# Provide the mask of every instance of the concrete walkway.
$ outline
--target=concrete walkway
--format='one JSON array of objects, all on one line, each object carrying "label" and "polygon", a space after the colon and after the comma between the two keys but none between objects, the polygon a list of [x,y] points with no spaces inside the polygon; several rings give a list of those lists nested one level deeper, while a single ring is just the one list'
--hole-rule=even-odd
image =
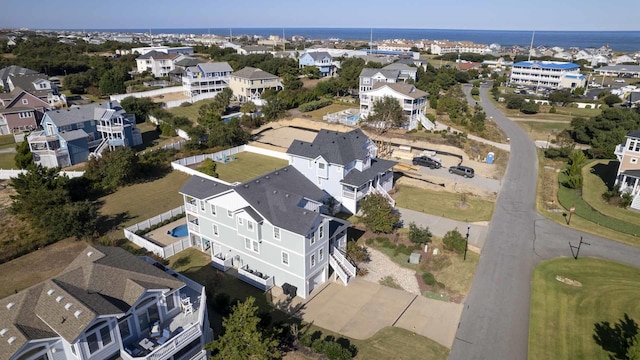
[{"label": "concrete walkway", "polygon": [[430,299],[367,281],[359,278],[354,278],[347,287],[338,282],[328,282],[308,299],[304,304],[299,314],[306,321],[329,330],[357,339],[368,339],[384,327],[397,326],[427,337],[451,349],[455,336],[456,328],[462,313],[462,305]]},{"label": "concrete walkway", "polygon": [[[413,222],[420,226],[428,227],[433,234],[440,237],[444,236],[447,232],[456,228],[465,237],[467,229],[467,223],[436,216],[404,208],[395,208],[400,212],[404,227],[408,227],[411,222]],[[469,245],[481,250],[485,242],[488,230],[488,223],[484,222],[478,222],[476,223],[470,223],[469,236]]]}]

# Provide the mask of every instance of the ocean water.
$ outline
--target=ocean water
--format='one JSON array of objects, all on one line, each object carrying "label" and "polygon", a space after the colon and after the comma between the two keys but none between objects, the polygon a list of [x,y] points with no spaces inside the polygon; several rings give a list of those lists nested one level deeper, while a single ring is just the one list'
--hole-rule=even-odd
[{"label": "ocean water", "polygon": [[[233,28],[195,28],[173,29],[104,29],[84,30],[91,31],[131,32],[137,33],[168,34],[211,34],[227,36],[231,33],[235,36],[242,35],[259,35],[264,36],[275,35],[282,36],[283,32],[287,38],[297,34],[310,39],[325,39],[334,38],[356,40],[369,40],[372,35],[374,41],[389,39],[401,39],[416,40],[423,39],[436,40],[469,41],[485,44],[497,43],[503,46],[519,45],[527,46],[531,43],[532,31],[474,30],[425,29],[359,28]],[[559,46],[567,49],[573,46],[581,48],[596,47],[607,45],[615,51],[628,52],[640,51],[640,31],[535,31],[534,46]]]}]

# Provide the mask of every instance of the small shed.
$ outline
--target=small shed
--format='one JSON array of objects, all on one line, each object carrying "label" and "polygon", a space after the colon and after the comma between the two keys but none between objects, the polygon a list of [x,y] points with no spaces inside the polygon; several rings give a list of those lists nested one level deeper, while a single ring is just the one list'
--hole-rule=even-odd
[{"label": "small shed", "polygon": [[409,263],[414,264],[419,264],[421,259],[421,254],[419,253],[412,253],[409,258]]}]

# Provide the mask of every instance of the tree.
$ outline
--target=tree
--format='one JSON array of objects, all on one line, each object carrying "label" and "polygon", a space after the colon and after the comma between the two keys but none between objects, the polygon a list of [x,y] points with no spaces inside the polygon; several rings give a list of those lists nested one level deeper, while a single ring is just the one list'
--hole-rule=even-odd
[{"label": "tree", "polygon": [[379,194],[375,194],[371,193],[364,198],[360,203],[360,207],[363,214],[362,219],[366,227],[377,233],[391,233],[400,220],[400,216],[394,210],[385,197]]},{"label": "tree", "polygon": [[402,126],[405,121],[403,110],[398,100],[392,97],[386,96],[384,98],[375,102],[373,108],[373,114],[371,114],[366,118],[366,122],[379,129],[382,134],[389,128]]},{"label": "tree", "polygon": [[605,96],[602,100],[605,104],[609,106],[613,106],[615,104],[622,102],[622,100],[619,96],[612,94]]},{"label": "tree", "polygon": [[118,147],[114,150],[103,151],[102,158],[91,158],[87,163],[84,176],[103,190],[111,191],[116,189],[121,186],[135,182],[138,178],[140,174],[140,168],[138,158],[131,147]]},{"label": "tree", "polygon": [[17,144],[16,145],[16,154],[14,158],[15,163],[18,169],[26,169],[33,164],[33,154],[30,150],[29,144],[27,140],[27,136],[25,134],[23,141]]},{"label": "tree", "polygon": [[126,87],[124,83],[127,79],[128,75],[126,69],[116,67],[107,71],[100,77],[99,88],[102,95],[107,95],[125,93],[126,91]]},{"label": "tree", "polygon": [[207,345],[207,348],[212,351],[214,358],[228,360],[266,360],[280,358],[280,351],[278,350],[279,342],[271,336],[266,335],[259,327],[260,319],[257,314],[258,308],[253,297],[249,297],[244,301],[233,306],[231,314],[223,319],[222,324],[225,332],[218,339]]},{"label": "tree", "polygon": [[539,105],[534,102],[532,100],[528,101],[523,101],[520,107],[520,111],[525,114],[534,114],[538,113],[539,109]]},{"label": "tree", "polygon": [[409,240],[414,243],[421,245],[431,242],[432,234],[428,227],[417,226],[414,222],[411,222],[409,226]]},{"label": "tree", "polygon": [[628,348],[627,352],[627,356],[629,360],[640,360],[640,336],[637,335],[633,337],[633,344]]},{"label": "tree", "polygon": [[120,104],[124,110],[128,113],[133,113],[136,118],[136,123],[145,122],[148,118],[148,116],[153,110],[162,108],[160,103],[154,103],[151,99],[146,97],[138,98],[130,96],[125,98],[120,101]]},{"label": "tree", "polygon": [[217,178],[219,176],[218,175],[216,171],[216,163],[213,159],[208,158],[202,161],[202,162],[197,168],[198,171],[203,173]]},{"label": "tree", "polygon": [[458,230],[454,229],[447,232],[443,238],[444,248],[455,252],[458,254],[463,254],[466,246],[466,240]]},{"label": "tree", "polygon": [[245,113],[243,114],[255,113],[257,110],[257,106],[252,102],[251,101],[244,103],[240,108],[240,112]]},{"label": "tree", "polygon": [[64,87],[68,90],[73,94],[86,94],[86,88],[91,84],[88,76],[84,73],[78,73],[76,74],[70,74],[64,77],[63,83]]}]

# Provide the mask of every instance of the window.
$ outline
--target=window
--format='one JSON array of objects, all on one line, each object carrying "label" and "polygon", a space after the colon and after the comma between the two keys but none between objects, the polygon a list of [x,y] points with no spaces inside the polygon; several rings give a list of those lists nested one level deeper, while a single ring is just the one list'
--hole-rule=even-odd
[{"label": "window", "polygon": [[280,228],[276,227],[274,227],[273,230],[273,235],[274,239],[279,240],[281,239]]},{"label": "window", "polygon": [[629,143],[628,149],[629,151],[633,151],[634,145],[635,145],[635,141],[634,140],[630,140]]},{"label": "window", "polygon": [[126,320],[120,321],[118,325],[122,340],[123,339],[125,339],[131,336],[131,333],[129,321],[130,317],[125,319]]},{"label": "window", "polygon": [[320,248],[319,251],[319,259],[321,262],[324,258],[324,248]]},{"label": "window", "polygon": [[238,218],[237,220],[239,225],[243,225],[243,219],[242,217],[238,217]]},{"label": "window", "polygon": [[282,264],[287,265],[289,265],[289,254],[286,252],[282,252]]},{"label": "window", "polygon": [[253,249],[252,249],[254,252],[259,253],[259,242],[255,240],[252,241],[253,247]]},{"label": "window", "polygon": [[249,231],[253,232],[254,229],[254,225],[252,221],[247,221],[247,227]]},{"label": "window", "polygon": [[631,164],[637,164],[638,160],[638,158],[631,158],[630,161]]},{"label": "window", "polygon": [[313,233],[311,234],[310,235],[310,245],[313,245],[316,241],[315,234]]},{"label": "window", "polygon": [[175,305],[175,299],[174,294],[171,294],[166,297],[166,303],[167,311],[173,310],[176,306]]},{"label": "window", "polygon": [[247,249],[251,249],[251,240],[249,238],[245,238],[245,248]]},{"label": "window", "polygon": [[325,168],[325,164],[323,163],[318,163],[318,167],[320,170],[324,170]]},{"label": "window", "polygon": [[308,161],[308,167],[311,168],[312,168],[312,161],[310,158]]},{"label": "window", "polygon": [[259,253],[259,243],[257,240],[253,240],[248,238],[245,238],[245,247],[246,249],[251,250],[256,253]]},{"label": "window", "polygon": [[211,213],[213,216],[217,216],[216,209],[216,205],[212,204],[211,205]]},{"label": "window", "polygon": [[84,127],[84,123],[82,122],[80,122],[76,124],[77,129],[83,129]]},{"label": "window", "polygon": [[228,217],[232,218],[233,216],[233,212],[231,210],[227,210],[227,213]]},{"label": "window", "polygon": [[310,257],[310,263],[311,265],[309,266],[314,267],[316,264],[316,259],[315,254],[312,254]]},{"label": "window", "polygon": [[322,239],[324,236],[324,227],[322,224],[319,228],[319,239]]},{"label": "window", "polygon": [[22,99],[22,104],[27,105],[28,104],[28,100],[26,99]]},{"label": "window", "polygon": [[213,224],[213,233],[215,236],[219,236],[218,226],[217,224]]},{"label": "window", "polygon": [[113,342],[113,339],[110,332],[109,326],[105,320],[94,325],[87,330],[86,343],[90,354],[93,354]]},{"label": "window", "polygon": [[159,321],[159,313],[158,308],[156,303],[157,299],[155,297],[151,297],[146,299],[137,306],[137,310],[136,312],[140,333],[146,333],[154,322]]},{"label": "window", "polygon": [[204,212],[205,210],[205,203],[202,199],[200,202],[200,210]]}]

